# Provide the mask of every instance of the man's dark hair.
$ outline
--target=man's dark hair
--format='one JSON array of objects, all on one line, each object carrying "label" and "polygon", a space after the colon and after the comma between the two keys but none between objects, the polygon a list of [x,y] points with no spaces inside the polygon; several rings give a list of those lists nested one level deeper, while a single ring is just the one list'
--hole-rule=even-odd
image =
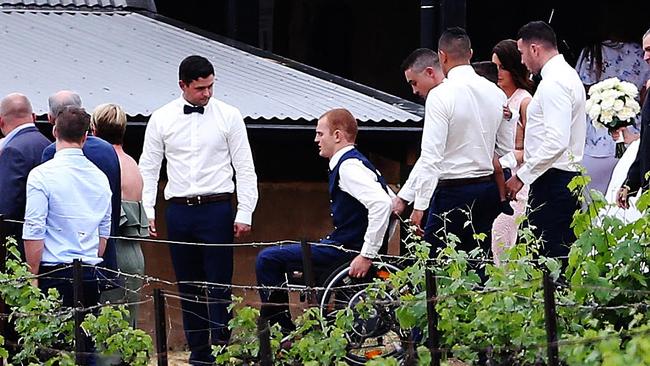
[{"label": "man's dark hair", "polygon": [[206,78],[214,74],[214,68],[212,64],[204,57],[196,55],[192,55],[185,58],[181,63],[179,67],[179,80],[183,81],[184,83],[189,85],[192,81],[197,80],[200,78]]},{"label": "man's dark hair", "polygon": [[471,42],[465,30],[459,27],[452,27],[445,30],[439,38],[438,45],[439,50],[443,51],[451,57],[455,59],[462,58],[471,58]]},{"label": "man's dark hair", "polygon": [[430,49],[426,48],[419,48],[414,51],[402,62],[401,67],[401,71],[404,72],[409,69],[417,73],[422,72],[425,68],[430,67],[439,68],[440,64],[439,62],[439,58],[436,52]]},{"label": "man's dark hair", "polygon": [[56,124],[55,126],[58,138],[66,142],[81,142],[86,133],[88,132],[90,124],[90,116],[83,108],[74,106],[66,106],[61,111],[56,118]]},{"label": "man's dark hair", "polygon": [[520,28],[518,32],[518,38],[527,43],[538,43],[546,45],[548,47],[557,48],[557,44],[556,35],[552,28],[546,23],[542,21],[531,21],[525,25]]}]

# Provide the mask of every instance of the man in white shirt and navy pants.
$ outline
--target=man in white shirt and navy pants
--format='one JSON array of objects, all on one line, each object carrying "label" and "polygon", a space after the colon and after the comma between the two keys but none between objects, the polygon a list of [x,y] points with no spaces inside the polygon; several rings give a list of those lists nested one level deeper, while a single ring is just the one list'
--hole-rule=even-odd
[{"label": "man in white shirt and navy pants", "polygon": [[[155,214],[154,208],[161,164],[166,157],[168,181],[164,191],[165,198],[168,202],[166,217],[169,241],[228,244],[250,232],[252,217],[258,198],[257,179],[243,118],[236,108],[213,98],[214,68],[206,58],[194,55],[184,59],[179,66],[179,84],[183,96],[154,111],[149,121],[145,134],[143,150],[139,165],[144,180],[143,203],[149,219],[151,235],[156,237]],[[214,362],[210,345],[227,343],[229,339],[228,322],[230,318],[227,308],[231,290],[224,288],[182,283],[177,286],[183,297],[181,301],[185,334],[190,350],[190,364],[210,364]],[[177,280],[230,284],[232,280],[233,262],[233,246],[171,244],[170,251]],[[235,188],[233,175],[237,183],[237,213],[233,216],[231,198]],[[217,299],[225,300],[222,304]]]},{"label": "man in white shirt and navy pants", "polygon": [[528,219],[536,236],[542,239],[543,247],[540,254],[553,257],[566,256],[575,238],[573,231],[570,227],[574,211],[579,208],[578,198],[567,188],[568,183],[577,175],[582,161],[586,133],[585,116],[585,90],[577,73],[558,52],[555,33],[549,25],[540,21],[534,21],[523,26],[519,31],[517,45],[522,57],[522,61],[532,74],[541,74],[542,79],[527,109],[528,121],[526,127],[524,158],[524,164],[506,184],[508,198],[513,199],[524,184],[530,184],[529,200],[530,208]]},{"label": "man in white shirt and navy pants", "polygon": [[[445,234],[452,233],[459,237],[458,249],[469,251],[479,246],[488,254],[490,247],[491,224],[499,213],[499,193],[493,177],[493,155],[503,156],[513,149],[514,141],[514,124],[503,121],[502,109],[507,97],[495,84],[476,74],[470,63],[472,53],[470,40],[463,28],[450,28],[441,35],[438,45],[440,64],[447,79],[427,94],[421,154],[405,184],[398,194],[399,200],[395,200],[396,211],[403,209],[405,202],[414,202],[414,209],[410,220],[420,227],[424,210],[430,209],[423,237],[437,249],[446,246]],[[482,241],[474,239],[473,233],[481,233],[488,236]],[[472,225],[465,225],[471,216]],[[435,256],[435,248],[430,255]]]}]

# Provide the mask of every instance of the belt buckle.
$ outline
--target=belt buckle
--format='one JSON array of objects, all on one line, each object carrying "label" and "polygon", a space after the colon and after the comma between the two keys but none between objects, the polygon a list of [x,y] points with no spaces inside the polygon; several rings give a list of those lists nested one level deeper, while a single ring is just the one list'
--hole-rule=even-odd
[{"label": "belt buckle", "polygon": [[201,197],[200,195],[196,197],[197,199],[197,204],[200,205],[201,203]]},{"label": "belt buckle", "polygon": [[186,197],[186,204],[187,206],[191,206],[195,205],[191,202],[191,197]]}]

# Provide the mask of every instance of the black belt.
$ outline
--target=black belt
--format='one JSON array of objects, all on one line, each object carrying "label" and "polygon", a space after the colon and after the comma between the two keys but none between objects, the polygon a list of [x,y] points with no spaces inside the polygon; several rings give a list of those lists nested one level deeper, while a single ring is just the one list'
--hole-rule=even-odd
[{"label": "black belt", "polygon": [[194,205],[199,205],[212,202],[227,201],[231,199],[232,193],[218,193],[220,194],[201,195],[190,197],[173,197],[169,199],[170,202],[180,204],[191,206]]},{"label": "black belt", "polygon": [[437,187],[447,187],[460,186],[472,184],[482,183],[486,182],[493,181],[493,174],[485,176],[472,178],[465,178],[451,179],[439,180]]}]

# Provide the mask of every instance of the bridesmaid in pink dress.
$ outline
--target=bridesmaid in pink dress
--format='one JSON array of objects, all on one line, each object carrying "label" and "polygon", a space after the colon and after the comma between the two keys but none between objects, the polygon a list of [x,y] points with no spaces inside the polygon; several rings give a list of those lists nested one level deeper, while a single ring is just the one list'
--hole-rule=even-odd
[{"label": "bridesmaid in pink dress", "polygon": [[[513,175],[523,161],[524,138],[526,121],[526,109],[532,97],[533,84],[530,80],[528,71],[521,62],[521,57],[514,40],[508,39],[500,42],[493,48],[492,61],[497,65],[498,73],[498,86],[504,91],[508,98],[507,103],[504,107],[504,117],[508,119],[514,119],[517,123],[515,139],[515,151],[501,158],[500,161],[503,168],[510,168]],[[516,219],[525,213],[529,188],[526,184],[517,195],[516,200],[510,203],[514,211],[514,215],[500,214],[494,222],[492,232],[492,248],[496,263],[504,248],[512,247],[516,243],[518,228]]]}]

